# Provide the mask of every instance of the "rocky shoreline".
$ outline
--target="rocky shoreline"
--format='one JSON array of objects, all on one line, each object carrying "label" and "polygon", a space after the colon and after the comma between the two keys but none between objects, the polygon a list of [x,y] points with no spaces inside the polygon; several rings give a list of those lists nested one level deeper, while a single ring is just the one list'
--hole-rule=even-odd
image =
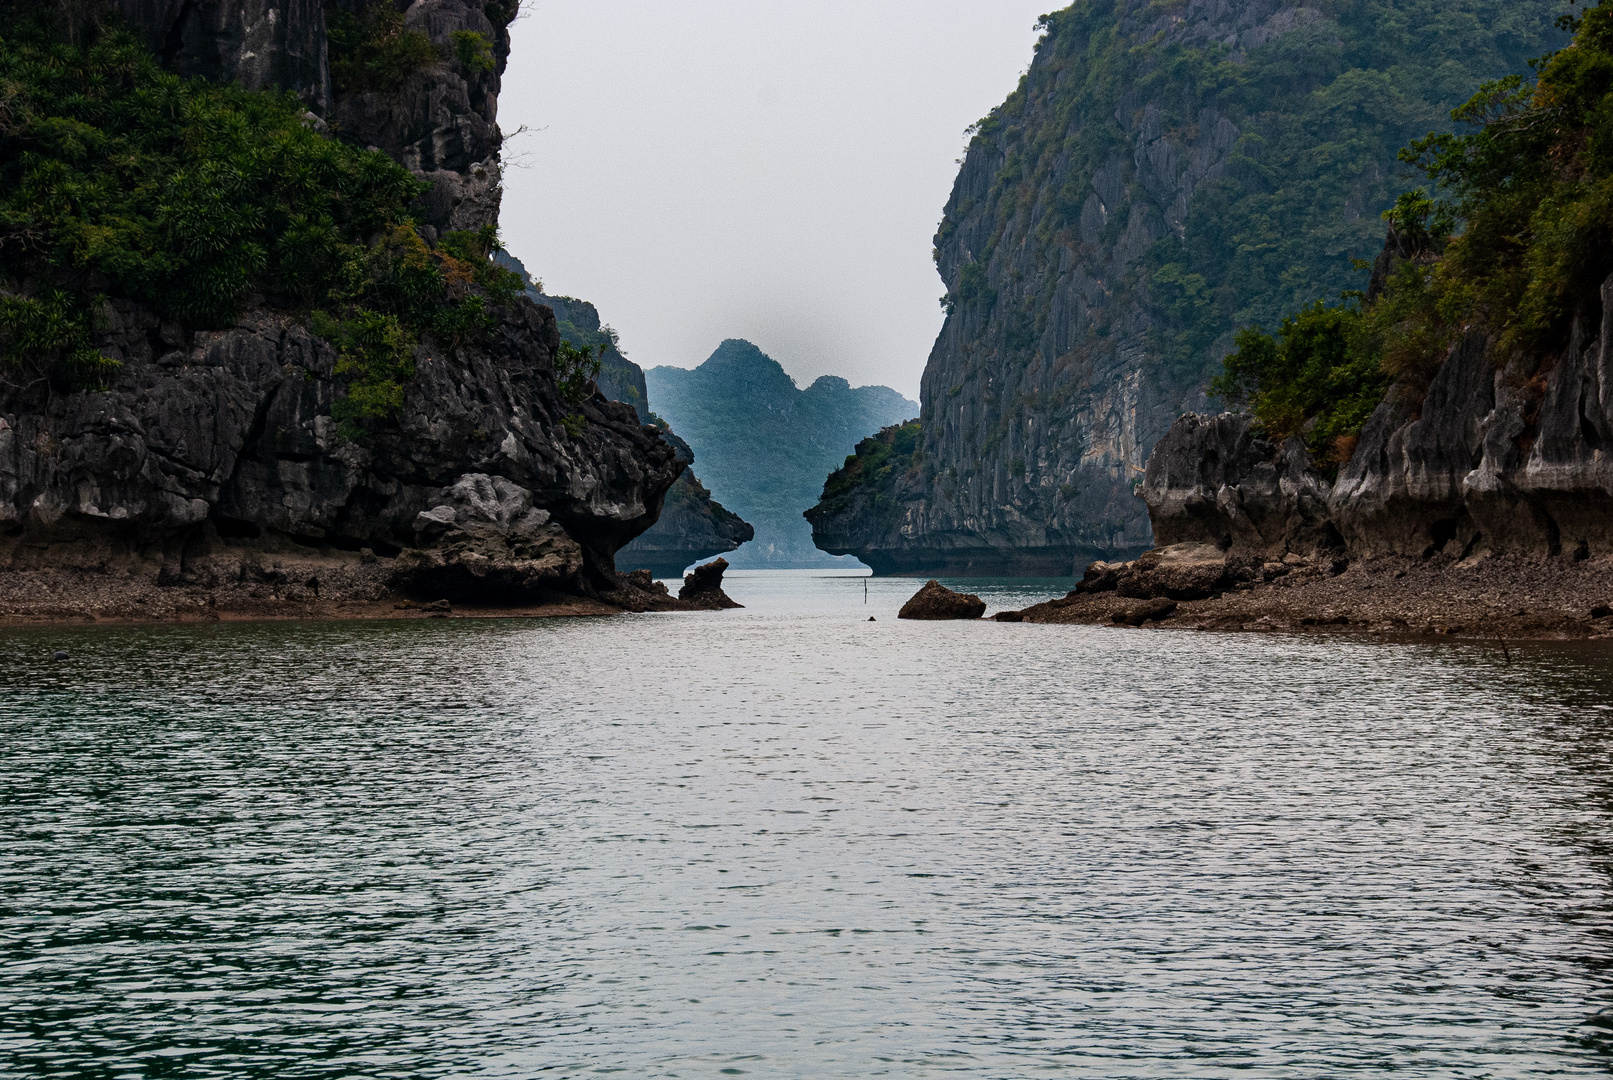
[{"label": "rocky shoreline", "polygon": [[618,575],[613,587],[592,596],[539,590],[505,602],[472,595],[453,599],[400,586],[399,560],[380,558],[367,551],[269,555],[253,548],[230,558],[216,556],[178,574],[153,567],[130,566],[102,571],[49,568],[0,572],[0,626],[103,623],[111,624],[318,620],[464,618],[534,618],[596,616],[657,611],[711,611],[742,607],[721,590],[726,561],[720,559],[694,569],[676,598],[646,570]]},{"label": "rocky shoreline", "polygon": [[1345,632],[1502,641],[1613,638],[1613,557],[1579,560],[1503,555],[1464,560],[1442,554],[1423,559],[1400,556],[1369,557],[1345,564],[1335,558],[1289,558],[1252,566],[1241,560],[1193,558],[1199,552],[1163,550],[1153,567],[1094,565],[1083,584],[1064,597],[991,617],[999,621],[1062,624],[1108,624],[1211,631]]}]

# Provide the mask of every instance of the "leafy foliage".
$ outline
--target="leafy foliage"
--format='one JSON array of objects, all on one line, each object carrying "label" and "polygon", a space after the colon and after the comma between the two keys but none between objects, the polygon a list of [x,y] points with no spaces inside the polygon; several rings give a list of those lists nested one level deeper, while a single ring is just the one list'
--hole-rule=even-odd
[{"label": "leafy foliage", "polygon": [[579,405],[593,393],[594,381],[600,371],[603,346],[577,346],[563,340],[559,347],[555,363],[556,377],[562,399],[573,405]]},{"label": "leafy foliage", "polygon": [[[573,406],[579,406],[592,395],[595,389],[595,380],[600,373],[605,344],[580,346],[561,340],[555,360],[555,372],[561,399]],[[587,419],[579,412],[572,412],[561,419],[568,436],[575,439],[582,433]]]},{"label": "leafy foliage", "polygon": [[377,91],[394,91],[412,74],[439,62],[442,57],[437,47],[425,33],[405,26],[403,14],[384,0],[366,0],[354,11],[328,0],[325,7],[331,80],[338,92]]},{"label": "leafy foliage", "polygon": [[119,27],[94,28],[72,44],[50,19],[39,14],[11,19],[0,42],[0,368],[36,379],[50,371],[81,387],[104,383],[110,364],[90,347],[96,314],[106,295],[134,300],[173,320],[198,328],[228,325],[250,293],[264,293],[305,310],[316,309],[345,357],[340,374],[354,379],[347,420],[385,416],[396,408],[413,366],[396,352],[430,332],[448,349],[486,332],[496,322],[491,308],[510,303],[521,288],[519,279],[488,260],[498,240],[493,230],[447,235],[434,251],[413,227],[408,208],[427,186],[382,153],[358,150],[311,130],[295,97],[183,79],[163,70],[139,41]]},{"label": "leafy foliage", "polygon": [[1382,294],[1361,307],[1325,308],[1319,301],[1283,322],[1280,343],[1256,331],[1245,331],[1212,389],[1232,401],[1249,401],[1259,422],[1275,435],[1305,431],[1314,450],[1356,434],[1391,381],[1425,388],[1459,333],[1481,327],[1495,335],[1501,357],[1530,354],[1544,361],[1565,345],[1574,311],[1613,273],[1613,0],[1605,0],[1562,24],[1576,33],[1569,46],[1534,63],[1535,79],[1514,75],[1487,83],[1451,116],[1469,131],[1432,134],[1409,145],[1400,159],[1420,166],[1441,193],[1436,199],[1420,188],[1403,194],[1383,216],[1391,225],[1391,246],[1412,257],[1399,259]]},{"label": "leafy foliage", "polygon": [[363,432],[363,421],[392,414],[402,406],[406,387],[414,375],[413,341],[397,317],[358,308],[348,319],[338,320],[321,312],[315,312],[312,329],[336,345],[339,351],[335,372],[351,381],[346,397],[332,404],[332,413],[344,435],[352,439]]},{"label": "leafy foliage", "polygon": [[459,65],[465,70],[471,72],[489,73],[495,71],[496,63],[492,42],[485,36],[475,31],[462,30],[450,33],[450,45]]},{"label": "leafy foliage", "polygon": [[48,289],[36,298],[0,293],[0,380],[16,385],[6,376],[18,376],[28,383],[48,378],[54,366],[69,382],[98,387],[120,366],[94,349],[90,343],[91,312],[75,302],[70,295],[59,289]]},{"label": "leafy foliage", "polygon": [[[996,248],[1022,215],[1033,215],[1032,251],[1013,255],[1013,264],[1059,265],[1064,250],[1091,244],[1103,250],[1135,242],[1151,183],[1175,184],[1169,167],[1150,179],[1142,169],[1106,219],[1082,216],[1105,164],[1135,157],[1144,125],[1191,147],[1214,134],[1214,116],[1225,117],[1233,144],[1219,170],[1199,183],[1177,230],[1159,223],[1128,276],[1114,282],[1108,317],[1126,320],[1141,306],[1154,330],[1152,347],[1174,381],[1192,383],[1205,375],[1230,345],[1238,326],[1274,324],[1317,296],[1334,296],[1355,285],[1349,257],[1374,254],[1381,241],[1379,217],[1399,186],[1392,163],[1396,149],[1439,124],[1449,108],[1495,72],[1522,69],[1529,57],[1562,42],[1550,21],[1561,0],[1365,0],[1306,8],[1313,19],[1245,53],[1169,30],[1182,3],[1164,0],[1135,14],[1156,24],[1123,25],[1115,0],[1079,0],[1045,19],[1037,59],[1012,95],[973,129],[970,152],[999,162],[985,196],[986,234],[969,238],[972,259],[992,267]],[[969,260],[959,259],[948,298],[955,304],[966,289],[1009,321],[1017,316],[999,298],[963,279]],[[943,258],[966,222],[981,214],[976,200],[964,199],[941,224],[937,239]],[[1030,339],[1046,325],[1046,298],[1029,297]],[[1104,323],[1093,332],[1100,337],[1118,328]]]},{"label": "leafy foliage", "polygon": [[819,503],[824,504],[848,497],[860,487],[876,492],[885,490],[892,479],[911,469],[918,463],[921,446],[920,421],[913,420],[887,427],[859,442],[853,454],[847,457],[842,467],[827,477]]},{"label": "leafy foliage", "polygon": [[1419,329],[1428,333],[1480,322],[1497,334],[1503,354],[1552,352],[1565,344],[1575,305],[1613,273],[1613,3],[1603,0],[1577,17],[1564,17],[1561,24],[1576,33],[1569,46],[1534,63],[1536,77],[1511,76],[1488,83],[1452,116],[1473,128],[1466,133],[1433,134],[1404,150],[1402,160],[1418,165],[1444,193],[1435,210],[1443,220],[1463,222],[1428,281],[1435,300]]},{"label": "leafy foliage", "polygon": [[1382,397],[1388,381],[1368,340],[1370,336],[1359,305],[1350,300],[1332,307],[1318,301],[1283,321],[1276,339],[1252,327],[1237,334],[1237,349],[1224,361],[1224,373],[1212,382],[1212,392],[1232,402],[1248,402],[1261,426],[1276,440],[1302,434],[1319,464],[1338,464],[1347,459],[1362,426]]}]

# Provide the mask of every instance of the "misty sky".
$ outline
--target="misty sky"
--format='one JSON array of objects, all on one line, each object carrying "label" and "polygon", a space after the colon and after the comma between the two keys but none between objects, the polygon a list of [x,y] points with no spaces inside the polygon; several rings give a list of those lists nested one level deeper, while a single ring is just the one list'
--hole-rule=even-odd
[{"label": "misty sky", "polygon": [[920,373],[940,325],[942,284],[931,262],[932,239],[966,141],[962,131],[1007,96],[1030,61],[1038,15],[1059,5],[1051,0],[870,0],[860,3],[768,0],[527,0],[500,98],[500,125],[507,134],[526,124],[530,131],[507,141],[502,228],[506,245],[550,291],[592,300],[638,364],[695,366],[725,337],[747,337],[780,362],[804,386],[822,373],[889,385],[916,400]]}]

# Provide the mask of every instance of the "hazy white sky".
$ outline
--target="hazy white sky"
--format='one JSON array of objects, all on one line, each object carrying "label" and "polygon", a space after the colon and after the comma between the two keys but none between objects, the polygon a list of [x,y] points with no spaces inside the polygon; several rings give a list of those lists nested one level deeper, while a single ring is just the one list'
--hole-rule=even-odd
[{"label": "hazy white sky", "polygon": [[776,359],[804,386],[822,373],[891,386],[916,400],[919,376],[941,322],[942,285],[931,263],[931,241],[966,141],[962,131],[1010,93],[1031,57],[1037,17],[1057,0],[867,0],[859,3],[818,0],[527,0],[500,98],[500,124],[507,134],[526,124],[530,131],[507,142],[502,226],[505,243],[552,292],[592,300],[638,364],[696,366],[726,337],[747,337]]}]

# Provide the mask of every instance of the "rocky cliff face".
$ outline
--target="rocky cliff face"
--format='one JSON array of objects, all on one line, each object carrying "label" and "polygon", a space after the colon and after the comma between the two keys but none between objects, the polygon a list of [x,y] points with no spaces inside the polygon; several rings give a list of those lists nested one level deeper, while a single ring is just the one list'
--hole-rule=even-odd
[{"label": "rocky cliff face", "polygon": [[1076,6],[1052,16],[1020,89],[978,126],[934,241],[949,313],[921,381],[921,443],[908,468],[885,471],[877,487],[841,487],[813,511],[814,539],[826,551],[852,553],[889,573],[1073,573],[1089,561],[1135,554],[1153,540],[1142,503],[1133,496],[1152,447],[1182,412],[1203,408],[1202,386],[1239,325],[1276,322],[1300,304],[1353,286],[1349,257],[1371,255],[1381,239],[1379,217],[1400,181],[1382,166],[1405,141],[1434,127],[1482,81],[1553,45],[1548,4],[1474,2],[1455,10],[1415,0],[1365,0],[1324,10],[1297,0],[1122,2]]},{"label": "rocky cliff face", "polygon": [[499,149],[503,139],[497,125],[497,97],[510,46],[507,24],[514,13],[514,4],[474,0],[413,0],[404,10],[404,27],[422,32],[437,46],[451,53],[454,33],[476,33],[492,43],[493,64],[490,70],[444,63],[411,73],[398,88],[337,94],[332,117],[338,135],[360,145],[378,147],[433,185],[421,202],[422,222],[436,231],[474,229],[497,224],[501,192]]},{"label": "rocky cliff face", "polygon": [[297,94],[320,117],[329,114],[333,99],[328,64],[326,28],[322,0],[243,0],[233,3],[198,3],[193,0],[116,0],[120,13],[129,26],[142,30],[149,48],[172,70],[189,77],[201,77],[217,82],[237,82],[252,90],[285,89]]},{"label": "rocky cliff face", "polygon": [[1400,555],[1421,558],[1441,553],[1457,558],[1504,553],[1577,559],[1613,553],[1613,340],[1613,278],[1582,301],[1568,348],[1559,355],[1497,361],[1488,338],[1476,333],[1454,346],[1424,395],[1398,386],[1373,413],[1350,460],[1332,481],[1312,466],[1300,439],[1275,447],[1260,436],[1247,415],[1182,416],[1154,449],[1142,490],[1160,546],[1189,542],[1213,543],[1233,555],[1277,556],[1335,549],[1354,557]]},{"label": "rocky cliff face", "polygon": [[667,495],[660,518],[618,553],[623,569],[648,569],[658,577],[677,577],[693,563],[727,552],[755,538],[754,527],[716,501],[690,468],[695,458],[693,449],[650,411],[645,372],[621,352],[614,331],[604,325],[594,304],[573,297],[548,295],[541,291],[519,259],[505,252],[494,256],[499,263],[516,272],[528,283],[528,296],[554,311],[561,338],[577,347],[600,348],[601,369],[595,383],[603,396],[632,405],[642,423],[660,426],[662,437],[672,445],[684,469]]},{"label": "rocky cliff face", "polygon": [[[161,321],[139,305],[118,301],[107,307],[97,345],[122,365],[105,389],[73,392],[0,386],[0,567],[96,570],[185,584],[238,576],[267,556],[294,563],[300,555],[382,562],[386,570],[365,580],[421,592],[515,603],[553,592],[608,594],[624,588],[613,567],[614,552],[651,524],[685,461],[634,409],[598,394],[580,402],[564,400],[556,383],[557,327],[553,311],[520,296],[485,338],[442,345],[427,337],[414,349],[415,373],[394,416],[359,439],[344,437],[330,409],[344,390],[333,345],[313,335],[298,315],[251,303],[231,327],[199,332]],[[393,95],[329,96],[322,10],[309,0],[266,0],[237,6],[125,0],[122,11],[181,71],[296,91],[338,121],[343,137],[382,147],[434,184],[425,211],[442,228],[495,223],[498,209],[496,93],[509,39],[479,0],[415,0],[403,17],[445,49],[454,31],[471,28],[496,44],[497,68],[469,75],[446,64],[429,66]]]},{"label": "rocky cliff face", "polygon": [[[116,0],[126,23],[143,32],[150,48],[172,71],[221,82],[239,82],[250,90],[283,89],[294,92],[349,142],[381,149],[433,185],[420,206],[423,222],[433,230],[472,229],[498,222],[500,181],[497,94],[510,47],[507,25],[514,6],[477,0],[418,0],[400,5],[405,28],[423,33],[446,52],[456,31],[478,33],[493,44],[494,65],[488,71],[440,62],[410,73],[398,87],[337,93],[331,83],[324,0],[247,0],[237,3],[199,3],[194,0]],[[342,1],[329,6],[349,9],[357,5]]]},{"label": "rocky cliff face", "polygon": [[[338,392],[335,349],[283,314],[254,309],[230,329],[185,336],[136,307],[121,304],[103,346],[123,360],[120,375],[108,391],[54,395],[44,404],[0,395],[0,526],[7,530],[3,556],[13,569],[56,565],[98,570],[160,565],[171,575],[233,547],[304,545],[393,556],[441,539],[442,509],[458,503],[451,490],[469,478],[495,478],[515,486],[543,519],[526,525],[558,525],[567,554],[541,586],[563,592],[611,587],[614,551],[655,520],[664,494],[682,468],[673,449],[626,406],[597,397],[576,407],[587,422],[572,436],[561,421],[572,409],[555,390],[552,356],[558,342],[552,312],[522,300],[512,308],[485,346],[416,356],[417,372],[395,424],[358,443],[340,436],[329,409]],[[430,589],[429,574],[410,569],[408,583]],[[486,581],[491,596],[507,583],[496,575]]]}]

